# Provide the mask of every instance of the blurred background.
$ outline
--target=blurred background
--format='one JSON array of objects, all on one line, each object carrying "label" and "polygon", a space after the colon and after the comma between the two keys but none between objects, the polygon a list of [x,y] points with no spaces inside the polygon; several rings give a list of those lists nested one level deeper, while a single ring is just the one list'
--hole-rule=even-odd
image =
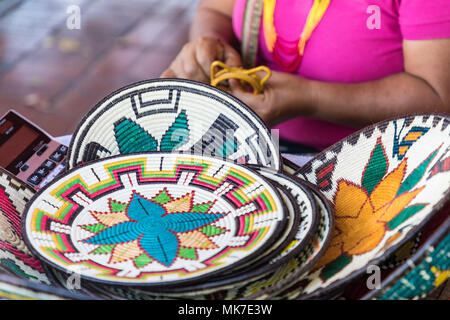
[{"label": "blurred background", "polygon": [[[53,136],[72,134],[81,118],[100,100],[113,91],[133,82],[158,77],[168,66],[187,40],[189,27],[198,0],[0,0],[0,117],[10,109],[14,109],[34,122]],[[67,25],[73,26],[74,18],[68,7],[76,5],[80,12],[80,29],[71,29]]]}]

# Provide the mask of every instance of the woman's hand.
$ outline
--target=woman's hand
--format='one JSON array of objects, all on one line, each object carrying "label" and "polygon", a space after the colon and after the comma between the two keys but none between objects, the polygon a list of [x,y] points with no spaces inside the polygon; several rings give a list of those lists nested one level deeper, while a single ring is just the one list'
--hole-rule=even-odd
[{"label": "woman's hand", "polygon": [[255,95],[253,92],[244,90],[240,85],[238,80],[233,79],[229,81],[231,91],[229,92],[248,106],[270,127],[272,127],[293,117],[300,116],[307,116],[312,113],[311,100],[308,89],[308,81],[297,76],[288,73],[272,71],[272,75],[265,85],[263,93]]},{"label": "woman's hand", "polygon": [[208,37],[204,36],[197,39],[186,44],[170,66],[161,75],[162,78],[183,78],[210,84],[210,68],[213,61],[219,60],[232,67],[238,67],[242,65],[241,59],[239,53],[232,47],[218,38]]}]

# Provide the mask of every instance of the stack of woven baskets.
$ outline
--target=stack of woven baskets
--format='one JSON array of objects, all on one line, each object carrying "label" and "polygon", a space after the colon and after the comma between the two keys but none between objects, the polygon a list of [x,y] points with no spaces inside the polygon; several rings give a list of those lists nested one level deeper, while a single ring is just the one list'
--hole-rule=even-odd
[{"label": "stack of woven baskets", "polygon": [[[393,299],[423,297],[448,278],[449,271],[448,202],[450,189],[450,119],[442,115],[419,115],[385,121],[359,131],[320,153],[300,168],[282,158],[268,128],[247,106],[225,92],[207,85],[185,80],[158,79],[134,84],[112,93],[93,108],[78,125],[70,144],[66,172],[36,193],[5,171],[1,171],[0,208],[0,266],[6,272],[0,275],[0,295],[7,298],[138,299],[304,299],[312,298]],[[59,290],[49,289],[49,285],[58,286]]]}]

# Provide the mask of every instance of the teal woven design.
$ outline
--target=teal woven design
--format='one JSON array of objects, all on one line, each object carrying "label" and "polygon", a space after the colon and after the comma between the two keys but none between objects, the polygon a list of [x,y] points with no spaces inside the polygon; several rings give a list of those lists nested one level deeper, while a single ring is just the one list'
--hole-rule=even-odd
[{"label": "teal woven design", "polygon": [[224,143],[221,148],[221,153],[220,155],[225,158],[237,151],[237,147],[238,147],[234,139],[227,139]]},{"label": "teal woven design", "polygon": [[449,274],[450,266],[450,233],[441,242],[421,263],[404,277],[396,282],[379,300],[387,300],[410,299],[421,297],[432,291],[439,283],[443,283]]},{"label": "teal woven design", "polygon": [[83,241],[91,244],[110,245],[123,244],[132,241],[139,241],[139,247],[147,253],[147,254],[166,266],[170,266],[179,254],[180,250],[180,242],[176,234],[188,232],[207,225],[218,220],[227,214],[223,213],[204,213],[188,212],[182,213],[176,212],[172,213],[167,211],[164,207],[158,203],[147,199],[137,193],[133,193],[132,199],[127,206],[126,215],[131,219],[102,230],[98,233]]}]

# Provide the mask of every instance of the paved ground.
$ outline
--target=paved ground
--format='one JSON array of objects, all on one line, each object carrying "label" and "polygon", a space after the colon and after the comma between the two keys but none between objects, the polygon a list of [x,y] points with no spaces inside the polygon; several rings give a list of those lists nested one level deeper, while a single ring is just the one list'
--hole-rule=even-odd
[{"label": "paved ground", "polygon": [[[86,112],[107,94],[123,86],[138,81],[158,77],[169,64],[186,41],[189,23],[197,1],[192,0],[16,0],[0,0],[0,36],[0,116],[11,108],[25,115],[55,136],[72,133],[77,124]],[[81,10],[81,30],[71,30],[65,25],[70,15],[66,11],[70,4],[77,4]]]}]

